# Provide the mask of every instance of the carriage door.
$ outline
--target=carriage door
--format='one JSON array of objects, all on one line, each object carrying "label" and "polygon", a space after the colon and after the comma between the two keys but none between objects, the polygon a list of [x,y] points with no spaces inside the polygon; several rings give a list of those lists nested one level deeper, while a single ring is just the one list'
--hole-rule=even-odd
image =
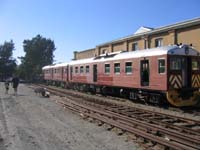
[{"label": "carriage door", "polygon": [[141,60],[140,74],[141,82],[141,86],[149,86],[149,60]]},{"label": "carriage door", "polygon": [[60,68],[61,74],[61,80],[64,80],[64,73],[65,69],[62,67]]},{"label": "carriage door", "polygon": [[66,81],[69,81],[69,73],[68,75],[69,71],[69,67],[68,66],[64,69],[67,69],[65,71],[66,77]]},{"label": "carriage door", "polygon": [[190,57],[183,57],[182,60],[182,77],[183,81],[182,79],[183,83],[182,82],[183,86],[184,87],[190,88],[191,86],[191,71],[192,73],[191,66],[192,66],[191,59]]},{"label": "carriage door", "polygon": [[51,76],[50,77],[52,81],[54,77],[54,69],[53,68],[50,70]]},{"label": "carriage door", "polygon": [[97,65],[95,65],[97,64],[93,65],[93,82],[97,82]]},{"label": "carriage door", "polygon": [[70,80],[72,80],[73,72],[73,68],[74,67],[70,66]]}]

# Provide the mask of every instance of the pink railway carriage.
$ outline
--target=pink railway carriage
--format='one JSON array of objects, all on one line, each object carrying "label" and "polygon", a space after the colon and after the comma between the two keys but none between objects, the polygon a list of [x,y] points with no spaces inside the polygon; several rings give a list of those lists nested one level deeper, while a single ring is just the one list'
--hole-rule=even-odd
[{"label": "pink railway carriage", "polygon": [[54,84],[60,85],[64,86],[68,81],[68,63],[60,63],[58,64],[57,64],[46,66],[42,68],[44,73],[44,79]]},{"label": "pink railway carriage", "polygon": [[60,63],[53,66],[53,80],[54,80],[56,84],[61,85],[59,84],[63,84],[69,81],[67,80],[68,78],[68,63]]},{"label": "pink railway carriage", "polygon": [[69,81],[72,86],[81,89],[86,89],[96,91],[100,91],[105,94],[112,92],[114,93],[128,96],[132,99],[140,99],[145,101],[149,101],[153,103],[160,103],[167,102],[175,106],[188,106],[195,105],[200,99],[200,59],[199,52],[186,45],[180,46],[168,46],[143,50],[134,51],[130,52],[112,53],[99,56],[99,57],[81,60],[71,61],[69,64]]},{"label": "pink railway carriage", "polygon": [[48,82],[53,81],[53,68],[52,70],[53,65],[47,65],[49,66],[44,66],[42,69],[44,80]]}]

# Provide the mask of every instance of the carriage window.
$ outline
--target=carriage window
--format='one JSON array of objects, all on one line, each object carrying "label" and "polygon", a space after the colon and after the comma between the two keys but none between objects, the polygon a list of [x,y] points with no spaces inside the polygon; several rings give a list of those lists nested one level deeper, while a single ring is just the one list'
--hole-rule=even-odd
[{"label": "carriage window", "polygon": [[86,73],[89,73],[89,66],[86,66]]},{"label": "carriage window", "polygon": [[200,62],[197,60],[193,59],[192,62],[192,70],[200,70]]},{"label": "carriage window", "polygon": [[128,74],[132,73],[132,62],[126,62],[125,65],[125,72]]},{"label": "carriage window", "polygon": [[114,66],[114,73],[119,74],[120,72],[120,63],[115,63]]},{"label": "carriage window", "polygon": [[105,64],[105,73],[108,74],[110,73],[110,64]]},{"label": "carriage window", "polygon": [[84,71],[84,69],[82,65],[80,68],[80,73],[83,73]]},{"label": "carriage window", "polygon": [[170,61],[170,69],[173,70],[181,70],[181,58],[171,58]]},{"label": "carriage window", "polygon": [[161,59],[159,60],[158,61],[158,71],[161,75],[161,73],[165,73],[165,59]]},{"label": "carriage window", "polygon": [[78,67],[75,67],[75,73],[78,73]]}]

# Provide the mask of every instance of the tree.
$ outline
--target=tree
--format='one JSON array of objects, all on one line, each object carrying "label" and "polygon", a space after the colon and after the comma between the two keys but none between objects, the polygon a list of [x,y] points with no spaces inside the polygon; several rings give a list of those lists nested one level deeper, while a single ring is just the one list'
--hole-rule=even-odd
[{"label": "tree", "polygon": [[30,40],[24,40],[23,42],[23,46],[25,54],[25,56],[20,58],[21,60],[21,64],[19,67],[21,73],[25,76],[25,79],[30,80],[34,80],[38,78],[41,75],[43,66],[48,65],[53,63],[53,59],[54,57],[53,52],[55,51],[55,47],[54,43],[55,42],[50,39],[45,38],[40,35],[37,35],[37,36],[33,38]]},{"label": "tree", "polygon": [[11,40],[12,41],[8,42],[5,41],[3,45],[0,45],[0,76],[1,80],[3,80],[12,76],[12,74],[14,74],[17,64],[16,66],[16,60],[12,57],[13,53],[14,48],[15,49],[13,41]]}]

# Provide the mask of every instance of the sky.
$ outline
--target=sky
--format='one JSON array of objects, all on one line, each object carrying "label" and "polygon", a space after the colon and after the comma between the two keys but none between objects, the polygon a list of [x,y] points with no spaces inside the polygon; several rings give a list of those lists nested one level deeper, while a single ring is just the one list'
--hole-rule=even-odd
[{"label": "sky", "polygon": [[[133,34],[139,27],[144,26],[156,28],[200,17],[200,0],[120,0],[0,0],[0,45],[7,41],[13,40],[15,44],[15,49],[13,53],[13,57],[16,58],[24,55],[23,46],[23,41],[27,39],[31,39],[39,34],[46,38],[49,38],[54,41],[56,48],[54,55],[55,63],[60,62],[66,62],[73,59],[73,51],[80,51],[96,47],[98,45],[113,40]],[[18,65],[20,62],[18,59]]]}]

